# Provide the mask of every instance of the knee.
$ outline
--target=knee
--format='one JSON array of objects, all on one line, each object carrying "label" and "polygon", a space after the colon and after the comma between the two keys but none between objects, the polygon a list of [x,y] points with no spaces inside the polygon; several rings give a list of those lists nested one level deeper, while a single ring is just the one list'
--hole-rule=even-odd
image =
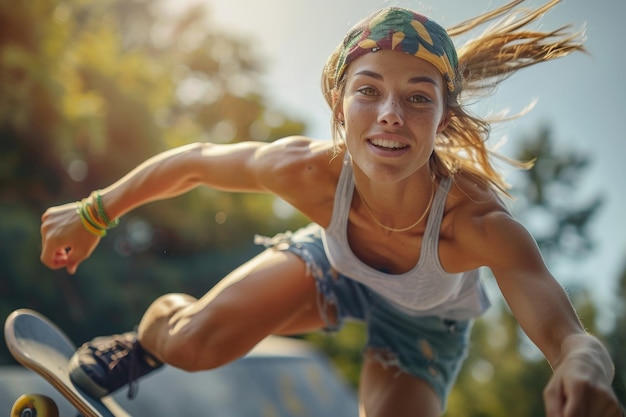
[{"label": "knee", "polygon": [[164,362],[188,372],[192,372],[217,368],[235,359],[232,349],[232,337],[224,321],[219,319],[219,313],[206,311],[200,313],[187,313],[194,310],[193,305],[187,309],[182,310],[170,318],[167,334],[162,342],[161,357]]},{"label": "knee", "polygon": [[185,340],[191,337],[189,329],[176,329],[182,323],[183,312],[195,303],[198,299],[185,294],[172,293],[164,295],[153,301],[142,318],[138,328],[138,337],[143,347],[164,362],[177,367],[182,367],[181,364],[195,362],[189,355],[194,352],[191,343],[187,344]]},{"label": "knee", "polygon": [[170,293],[162,296],[153,301],[146,312],[146,316],[158,318],[165,318],[169,320],[174,314],[183,309],[196,302],[197,298],[187,294],[179,293]]},{"label": "knee", "polygon": [[167,344],[167,348],[162,351],[164,362],[187,372],[195,372],[205,370],[214,369],[222,364],[210,361],[210,357],[205,351],[200,344],[194,341],[194,338],[184,337],[177,335]]},{"label": "knee", "polygon": [[211,329],[204,332],[182,332],[171,335],[165,349],[162,351],[163,361],[170,365],[188,372],[194,372],[214,369],[224,365],[237,358],[232,353],[228,342],[223,340],[219,342],[215,336],[211,336]]}]

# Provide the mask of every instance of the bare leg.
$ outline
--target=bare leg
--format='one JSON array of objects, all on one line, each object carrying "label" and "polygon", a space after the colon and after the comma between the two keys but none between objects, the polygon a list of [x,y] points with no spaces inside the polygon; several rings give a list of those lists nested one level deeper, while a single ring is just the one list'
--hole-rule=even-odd
[{"label": "bare leg", "polygon": [[386,367],[371,357],[366,356],[363,366],[359,389],[359,417],[434,417],[439,416],[442,412],[439,398],[428,384],[420,379],[404,373],[399,373],[398,368],[391,366]]},{"label": "bare leg", "polygon": [[139,326],[139,339],[143,347],[165,363],[190,371],[211,369],[241,357],[265,337],[276,332],[287,333],[291,329],[318,328],[324,325],[317,308],[317,290],[315,280],[306,274],[304,262],[294,254],[268,249],[231,273],[199,300],[183,294],[170,294],[157,299],[144,314]]}]

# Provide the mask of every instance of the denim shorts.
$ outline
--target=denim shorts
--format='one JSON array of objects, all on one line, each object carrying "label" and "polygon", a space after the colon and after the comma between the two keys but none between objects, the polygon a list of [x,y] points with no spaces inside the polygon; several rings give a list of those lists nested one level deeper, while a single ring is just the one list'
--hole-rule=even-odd
[{"label": "denim shorts", "polygon": [[[385,299],[362,284],[335,271],[330,264],[324,250],[321,234],[322,228],[314,223],[293,233],[287,232],[268,238],[257,236],[256,243],[277,249],[291,252],[303,259],[307,267],[307,272],[316,279],[320,298],[320,308],[326,323],[326,330],[335,331],[341,328],[346,319],[361,321],[366,324],[368,340],[365,348],[367,352],[386,366],[396,366],[400,372],[405,372],[426,381],[438,395],[444,408],[451,388],[455,381],[469,348],[469,337],[472,321],[459,321],[433,316],[412,316],[398,310]],[[329,306],[333,306],[336,313],[336,320],[331,321],[328,316]]]}]

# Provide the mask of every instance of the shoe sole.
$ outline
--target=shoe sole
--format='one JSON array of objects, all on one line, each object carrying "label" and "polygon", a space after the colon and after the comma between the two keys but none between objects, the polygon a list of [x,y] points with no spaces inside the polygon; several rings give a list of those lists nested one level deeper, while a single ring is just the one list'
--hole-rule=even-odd
[{"label": "shoe sole", "polygon": [[72,382],[80,389],[92,397],[99,399],[109,394],[108,390],[102,387],[93,381],[82,369],[79,364],[77,355],[75,355],[70,359],[69,366],[69,375]]}]

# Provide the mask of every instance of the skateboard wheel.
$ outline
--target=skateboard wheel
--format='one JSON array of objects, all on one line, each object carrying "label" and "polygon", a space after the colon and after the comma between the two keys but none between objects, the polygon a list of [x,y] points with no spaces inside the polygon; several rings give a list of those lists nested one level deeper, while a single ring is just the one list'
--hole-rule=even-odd
[{"label": "skateboard wheel", "polygon": [[58,407],[52,399],[44,395],[32,394],[26,394],[19,397],[15,402],[11,410],[11,417],[59,417]]}]

